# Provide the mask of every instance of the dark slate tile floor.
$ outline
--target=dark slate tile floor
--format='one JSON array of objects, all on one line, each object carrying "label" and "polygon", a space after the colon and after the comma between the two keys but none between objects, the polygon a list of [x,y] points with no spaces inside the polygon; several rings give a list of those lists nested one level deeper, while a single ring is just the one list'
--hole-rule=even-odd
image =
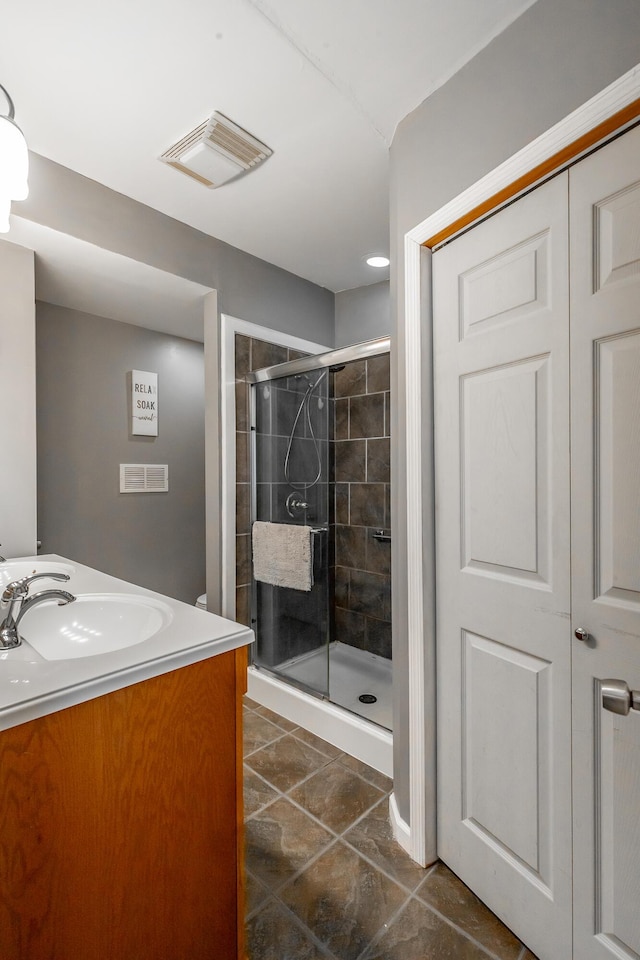
[{"label": "dark slate tile floor", "polygon": [[369,767],[245,697],[246,926],[248,960],[537,960],[442,862],[423,870],[394,841],[387,814],[392,781]]}]

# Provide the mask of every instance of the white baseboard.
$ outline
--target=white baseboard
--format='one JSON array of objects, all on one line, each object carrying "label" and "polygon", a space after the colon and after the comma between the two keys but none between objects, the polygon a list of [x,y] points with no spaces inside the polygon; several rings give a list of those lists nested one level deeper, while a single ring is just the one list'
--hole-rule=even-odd
[{"label": "white baseboard", "polygon": [[408,855],[423,867],[429,866],[436,861],[435,851],[419,860],[414,849],[414,839],[412,835],[411,828],[401,816],[398,809],[395,794],[391,793],[389,800],[389,811],[390,821],[394,838],[399,845],[403,848]]},{"label": "white baseboard", "polygon": [[391,793],[389,800],[389,812],[391,825],[394,838],[403,849],[412,857],[411,831],[409,826],[406,822],[400,815],[396,800],[395,793]]}]

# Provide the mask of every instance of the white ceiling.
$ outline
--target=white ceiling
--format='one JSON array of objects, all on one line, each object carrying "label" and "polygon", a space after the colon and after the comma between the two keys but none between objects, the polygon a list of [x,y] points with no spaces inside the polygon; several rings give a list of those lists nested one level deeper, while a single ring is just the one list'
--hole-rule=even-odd
[{"label": "white ceiling", "polygon": [[[111,0],[99,3],[88,0],[15,0],[4,13],[0,50],[0,80],[16,103],[16,120],[26,135],[30,149],[202,231],[336,292],[381,280],[388,274],[365,265],[366,255],[388,251],[388,149],[397,123],[527,8],[534,0],[287,0]],[[273,156],[253,173],[210,191],[158,161],[158,155],[209,116],[216,108],[274,149]]]}]

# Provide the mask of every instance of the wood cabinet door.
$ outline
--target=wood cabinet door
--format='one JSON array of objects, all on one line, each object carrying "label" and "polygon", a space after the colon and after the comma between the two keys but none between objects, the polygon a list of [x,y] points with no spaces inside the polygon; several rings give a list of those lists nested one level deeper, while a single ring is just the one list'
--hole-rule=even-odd
[{"label": "wood cabinet door", "polygon": [[438,251],[433,257],[435,421],[438,732],[438,854],[544,960],[568,960],[571,956],[571,747],[569,457],[568,180],[565,172]]},{"label": "wood cabinet door", "polygon": [[588,640],[573,639],[573,700],[574,904],[575,956],[581,960],[639,960],[640,949],[640,710],[621,716],[602,707],[604,681],[614,678],[640,691],[640,129],[634,129],[575,166],[570,172],[571,323],[572,627],[589,633]]},{"label": "wood cabinet door", "polygon": [[243,958],[238,946],[239,912],[237,823],[242,764],[238,768],[237,739],[240,735],[236,690],[236,652],[230,651],[0,732],[0,957],[4,960],[200,960]]}]

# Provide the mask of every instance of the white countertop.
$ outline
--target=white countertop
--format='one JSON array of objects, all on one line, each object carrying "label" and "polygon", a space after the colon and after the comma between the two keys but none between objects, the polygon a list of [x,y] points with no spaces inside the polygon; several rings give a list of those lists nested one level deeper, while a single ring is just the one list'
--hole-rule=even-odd
[{"label": "white countertop", "polygon": [[[70,564],[74,569],[68,582],[47,585],[62,588],[76,595],[101,593],[144,596],[163,602],[171,611],[171,620],[149,639],[108,653],[62,660],[45,660],[25,639],[19,647],[8,650],[0,649],[0,729],[6,729],[139,682],[249,644],[254,640],[253,632],[245,626],[98,571],[69,559],[51,554],[29,558],[40,565],[45,561]],[[30,614],[26,613],[18,632],[28,634],[28,618]],[[31,589],[32,594],[42,588],[36,582]]]}]

